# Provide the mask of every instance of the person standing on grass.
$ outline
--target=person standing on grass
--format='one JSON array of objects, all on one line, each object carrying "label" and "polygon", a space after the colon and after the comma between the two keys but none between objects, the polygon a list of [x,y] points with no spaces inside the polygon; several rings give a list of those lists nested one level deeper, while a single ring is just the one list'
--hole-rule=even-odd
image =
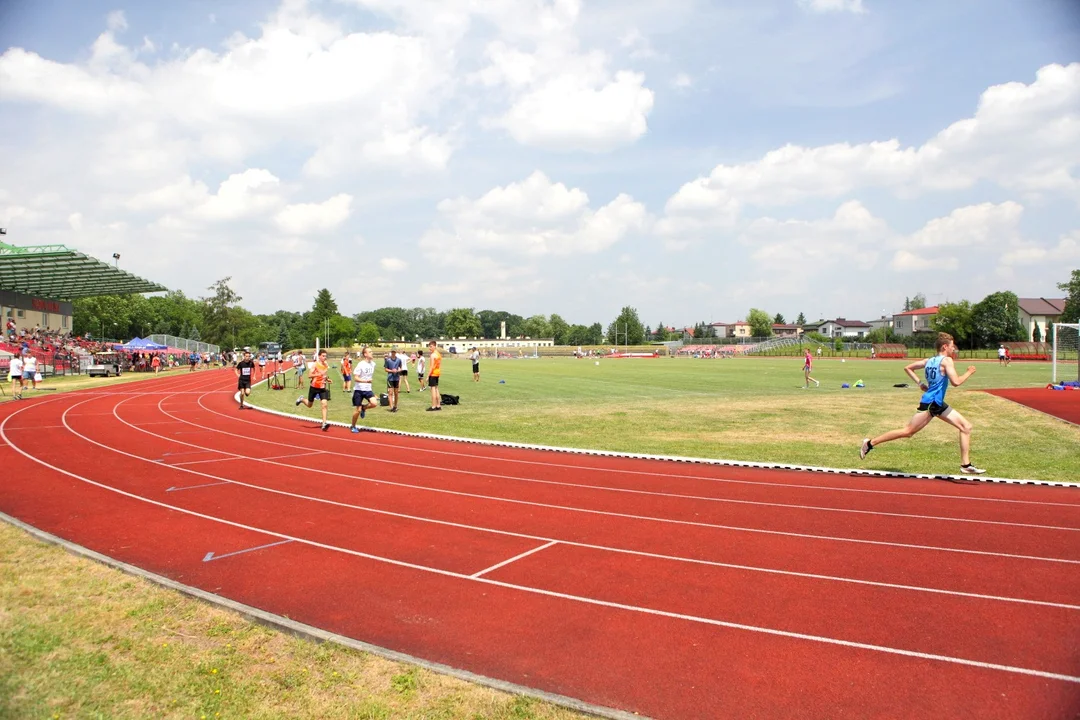
[{"label": "person standing on grass", "polygon": [[267,357],[267,353],[260,353],[258,359],[258,380],[262,381],[261,380],[266,377]]},{"label": "person standing on grass", "polygon": [[13,399],[22,399],[23,379],[22,381],[23,363],[21,356],[17,355],[13,355],[11,360],[9,369],[13,395]]},{"label": "person standing on grass", "polygon": [[399,376],[401,365],[401,358],[398,357],[396,349],[392,348],[388,356],[384,358],[384,368],[387,378],[387,392],[390,404],[389,412],[396,413],[398,405],[399,383]]},{"label": "person standing on grass", "polygon": [[343,381],[343,391],[347,393],[352,391],[352,364],[349,352],[347,350],[341,360],[340,370]]},{"label": "person standing on grass", "polygon": [[441,364],[442,356],[437,348],[437,344],[435,340],[430,340],[428,343],[430,362],[430,371],[428,381],[428,385],[431,392],[431,399],[432,405],[426,411],[441,411],[441,396],[439,388],[439,384],[441,375]]},{"label": "person standing on grass", "polygon": [[415,363],[419,386],[419,391],[421,392],[426,389],[425,380],[425,358],[422,349],[418,349],[417,355]]},{"label": "person standing on grass", "polygon": [[408,369],[409,357],[407,351],[398,354],[401,364],[399,375],[399,388],[402,383],[406,387],[406,392],[411,394],[411,387],[408,380]]},{"label": "person standing on grass", "polygon": [[32,389],[36,390],[37,358],[32,354],[27,354],[23,360],[22,385],[22,391],[19,396],[25,391],[27,382],[31,382]]},{"label": "person standing on grass", "polygon": [[[976,366],[969,366],[965,374],[958,376],[951,355],[957,352],[953,337],[946,333],[939,333],[935,343],[937,353],[934,357],[917,361],[904,368],[907,375],[918,384],[923,393],[918,409],[905,428],[891,431],[872,439],[864,439],[860,451],[860,458],[865,458],[867,454],[880,444],[903,438],[910,438],[928,425],[935,416],[958,429],[961,460],[961,472],[965,474],[982,474],[986,472],[970,463],[970,440],[972,424],[958,412],[944,402],[946,392],[950,384],[957,387],[961,385],[976,372]],[[924,369],[926,380],[922,383],[915,372],[920,369]]]},{"label": "person standing on grass", "polygon": [[242,360],[235,366],[234,371],[238,379],[239,411],[251,406],[245,406],[245,398],[250,396],[253,375],[255,370],[255,364],[251,357],[250,351],[245,351]]},{"label": "person standing on grass", "polygon": [[303,377],[306,367],[306,357],[298,350],[294,356],[293,359],[297,381],[296,387],[298,388],[302,387]]},{"label": "person standing on grass", "polygon": [[296,406],[303,404],[308,408],[312,408],[316,399],[320,399],[322,423],[322,431],[326,432],[330,428],[327,419],[328,402],[330,398],[329,386],[331,382],[329,378],[329,367],[327,363],[327,354],[325,350],[321,350],[316,361],[313,365],[310,375],[310,385],[307,399],[299,396],[296,401]]},{"label": "person standing on grass", "polygon": [[1006,350],[1003,344],[999,344],[998,352],[999,366],[1004,365],[1006,361]]},{"label": "person standing on grass", "polygon": [[480,358],[480,354],[477,347],[474,346],[469,357],[471,361],[472,365],[473,378],[474,382],[480,382],[479,364]]},{"label": "person standing on grass", "polygon": [[805,351],[803,371],[804,375],[804,389],[809,389],[809,382],[814,382],[816,387],[820,386],[819,382],[811,376],[812,366],[812,356],[808,347]]},{"label": "person standing on grass", "polygon": [[358,418],[365,418],[367,410],[377,407],[373,391],[372,384],[375,367],[370,347],[364,347],[361,352],[361,359],[355,367],[355,376],[356,384],[352,394],[352,401],[354,408],[350,430],[354,434],[360,432],[357,423]]}]

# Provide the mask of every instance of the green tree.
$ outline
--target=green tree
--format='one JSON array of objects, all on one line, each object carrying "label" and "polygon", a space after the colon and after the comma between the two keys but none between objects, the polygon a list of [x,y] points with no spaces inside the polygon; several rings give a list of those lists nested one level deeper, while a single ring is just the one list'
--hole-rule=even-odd
[{"label": "green tree", "polygon": [[924,294],[920,292],[910,299],[908,310],[913,310],[924,309],[926,306],[926,299]]},{"label": "green tree", "polygon": [[970,344],[974,328],[973,313],[973,308],[970,302],[965,300],[953,303],[945,303],[940,306],[937,314],[931,321],[931,327],[938,332],[946,332],[953,336],[958,346],[966,347]]},{"label": "green tree", "polygon": [[559,314],[552,314],[549,320],[552,336],[556,345],[566,345],[568,342],[568,337],[570,326]]},{"label": "green tree", "polygon": [[219,279],[208,288],[213,294],[202,299],[203,305],[203,336],[206,342],[221,345],[231,342],[234,330],[233,318],[238,304],[242,299],[229,285],[232,276]]},{"label": "green tree", "polygon": [[338,314],[330,318],[329,329],[329,335],[332,347],[351,347],[356,339],[356,326],[351,318]]},{"label": "green tree", "polygon": [[544,315],[537,314],[532,316],[525,320],[522,328],[525,335],[533,339],[542,338],[549,338],[553,335],[550,323]]},{"label": "green tree", "polygon": [[357,340],[364,345],[370,345],[379,341],[379,327],[373,322],[369,321],[365,321],[358,327]]},{"label": "green tree", "polygon": [[644,327],[640,320],[636,309],[629,306],[624,306],[619,315],[608,327],[606,337],[607,341],[614,344],[638,345],[644,343]]},{"label": "green tree", "polygon": [[604,339],[602,326],[598,321],[588,327],[586,337],[586,344],[593,345],[601,345]]},{"label": "green tree", "polygon": [[781,325],[786,324],[786,321],[784,315],[778,312],[773,319],[773,323]]},{"label": "green tree", "polygon": [[1071,278],[1068,282],[1058,284],[1058,288],[1067,293],[1066,302],[1061,316],[1058,322],[1073,323],[1080,322],[1080,269],[1074,269],[1071,273]]},{"label": "green tree", "polygon": [[990,294],[972,308],[973,333],[977,344],[983,347],[993,346],[1005,341],[1021,341],[1026,339],[1026,333],[1020,323],[1017,296],[1011,292],[1006,291]]},{"label": "green tree", "polygon": [[747,323],[750,325],[751,335],[755,337],[768,337],[772,335],[772,319],[765,311],[751,307],[747,317]]},{"label": "green tree", "polygon": [[449,311],[446,316],[445,325],[446,336],[453,338],[465,337],[470,338],[476,338],[482,335],[483,330],[478,317],[472,308],[457,308]]},{"label": "green tree", "polygon": [[806,319],[804,315],[804,313],[800,312],[796,320],[796,324],[800,326],[804,325],[806,323]]},{"label": "green tree", "polygon": [[289,338],[288,325],[283,318],[279,323],[278,328],[277,341],[283,350],[286,349],[289,343]]}]

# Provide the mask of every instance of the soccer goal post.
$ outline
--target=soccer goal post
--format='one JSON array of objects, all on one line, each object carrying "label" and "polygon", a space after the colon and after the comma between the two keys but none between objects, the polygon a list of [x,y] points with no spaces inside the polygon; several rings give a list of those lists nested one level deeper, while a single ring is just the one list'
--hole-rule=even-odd
[{"label": "soccer goal post", "polygon": [[1054,332],[1052,354],[1052,382],[1080,380],[1080,361],[1078,361],[1078,352],[1080,352],[1080,343],[1077,338],[1080,334],[1080,324],[1058,323],[1053,326]]}]

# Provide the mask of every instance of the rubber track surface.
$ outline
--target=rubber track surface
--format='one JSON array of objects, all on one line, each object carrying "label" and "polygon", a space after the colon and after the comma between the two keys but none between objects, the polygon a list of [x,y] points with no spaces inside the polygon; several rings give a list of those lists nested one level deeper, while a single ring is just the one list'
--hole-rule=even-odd
[{"label": "rubber track surface", "polygon": [[1071,390],[1057,391],[1044,388],[1028,388],[1026,389],[1004,389],[988,390],[989,393],[1004,398],[1080,426],[1080,391]]},{"label": "rubber track surface", "polygon": [[[367,643],[537,690],[656,718],[1070,718],[1080,707],[1080,492],[1070,488],[956,483],[687,464],[487,446],[377,433],[320,432],[317,424],[255,412],[236,412],[231,371],[211,371],[3,405],[0,409],[0,451],[6,467],[0,511],[74,543],[181,583]],[[446,423],[452,408],[431,422]]]}]

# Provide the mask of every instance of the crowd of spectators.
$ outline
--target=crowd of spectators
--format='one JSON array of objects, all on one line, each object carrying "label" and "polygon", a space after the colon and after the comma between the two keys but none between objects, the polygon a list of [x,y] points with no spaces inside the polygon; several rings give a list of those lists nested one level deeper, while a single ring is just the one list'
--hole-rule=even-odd
[{"label": "crowd of spectators", "polygon": [[45,329],[38,326],[31,328],[18,328],[13,318],[7,318],[4,329],[2,349],[15,354],[32,354],[41,359],[56,357],[61,360],[67,360],[80,355],[90,354],[107,349],[103,343],[76,336],[71,333]]}]

